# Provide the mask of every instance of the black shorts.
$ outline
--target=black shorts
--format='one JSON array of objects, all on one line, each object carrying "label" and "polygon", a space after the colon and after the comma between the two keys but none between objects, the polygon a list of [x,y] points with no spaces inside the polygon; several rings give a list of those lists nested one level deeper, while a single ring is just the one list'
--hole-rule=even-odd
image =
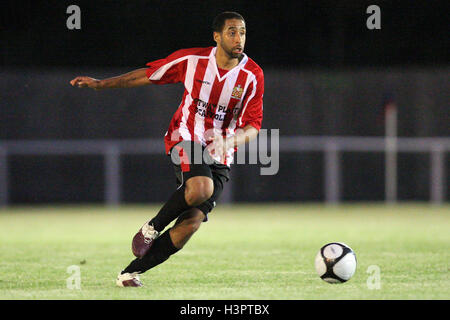
[{"label": "black shorts", "polygon": [[225,184],[230,178],[229,173],[231,169],[227,166],[217,162],[212,159],[207,152],[204,153],[205,157],[201,156],[195,157],[193,153],[196,147],[203,152],[205,148],[196,142],[188,141],[182,141],[173,147],[169,154],[173,163],[175,172],[177,187],[178,189],[184,187],[185,182],[191,177],[200,176],[205,176],[209,177],[213,180],[214,188],[212,196],[207,200],[196,207],[205,214],[204,222],[208,221],[208,214],[216,206],[216,202],[219,198],[223,190]]}]

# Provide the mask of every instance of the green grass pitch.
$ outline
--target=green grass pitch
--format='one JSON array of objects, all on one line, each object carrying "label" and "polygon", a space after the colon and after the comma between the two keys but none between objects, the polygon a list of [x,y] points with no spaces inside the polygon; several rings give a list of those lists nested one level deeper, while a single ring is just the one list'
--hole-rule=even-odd
[{"label": "green grass pitch", "polygon": [[[435,207],[425,204],[404,204],[393,206],[374,204],[343,205],[332,207],[316,204],[280,204],[250,205],[220,205],[211,213],[209,222],[204,224],[183,249],[164,263],[140,276],[145,286],[141,288],[120,288],[115,286],[116,274],[132,260],[131,239],[139,227],[158,210],[159,206],[124,206],[117,209],[79,206],[67,207],[19,207],[0,210],[0,299],[200,299],[204,300],[225,299],[294,300],[311,299],[450,299],[450,206]],[[314,258],[320,247],[327,242],[343,241],[353,248],[357,256],[358,265],[355,277],[343,284],[328,284],[318,277],[314,268]],[[81,289],[67,289],[67,268],[72,265],[80,266]],[[371,274],[366,272],[371,265],[379,266],[380,273],[380,289],[369,288],[367,282]]]}]

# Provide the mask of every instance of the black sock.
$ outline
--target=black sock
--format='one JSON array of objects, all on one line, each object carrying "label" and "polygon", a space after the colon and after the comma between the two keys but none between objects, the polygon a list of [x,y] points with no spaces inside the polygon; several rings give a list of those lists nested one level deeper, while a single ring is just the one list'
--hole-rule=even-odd
[{"label": "black sock", "polygon": [[137,272],[142,273],[160,264],[165,261],[173,254],[180,250],[174,246],[170,237],[169,229],[156,239],[153,244],[149,251],[145,256],[141,258],[137,258],[130,263],[121,273],[130,273]]},{"label": "black sock", "polygon": [[156,231],[161,232],[168,225],[180,215],[190,207],[186,202],[184,194],[185,187],[183,186],[174,192],[170,198],[160,210],[156,216],[148,223],[153,226]]}]

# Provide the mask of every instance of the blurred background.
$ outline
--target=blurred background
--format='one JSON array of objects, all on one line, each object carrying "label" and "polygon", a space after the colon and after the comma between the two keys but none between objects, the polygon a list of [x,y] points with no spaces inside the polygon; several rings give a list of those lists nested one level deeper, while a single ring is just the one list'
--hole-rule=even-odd
[{"label": "blurred background", "polygon": [[[0,205],[63,203],[148,203],[165,201],[176,186],[170,160],[164,155],[163,136],[184,92],[181,85],[149,86],[140,88],[97,91],[75,89],[68,82],[80,74],[102,79],[144,67],[147,62],[162,58],[181,48],[214,46],[211,28],[213,18],[222,11],[237,11],[244,16],[247,26],[247,40],[245,52],[264,69],[265,87],[263,129],[280,129],[280,161],[278,174],[270,176],[260,175],[261,165],[237,165],[232,167],[232,180],[223,197],[222,202],[255,202],[428,201],[438,204],[448,201],[450,133],[449,80],[450,72],[447,1],[118,1],[10,1],[2,3],[0,27]],[[66,23],[72,13],[65,10],[75,3],[81,10],[81,29],[69,30]],[[381,29],[368,29],[367,21],[372,14],[365,11],[374,3],[381,9]]]}]

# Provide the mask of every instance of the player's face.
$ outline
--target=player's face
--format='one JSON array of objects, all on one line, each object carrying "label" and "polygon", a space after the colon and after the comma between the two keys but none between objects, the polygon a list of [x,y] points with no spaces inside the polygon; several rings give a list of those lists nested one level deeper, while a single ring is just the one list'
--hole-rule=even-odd
[{"label": "player's face", "polygon": [[246,35],[245,22],[241,20],[237,19],[227,19],[225,23],[224,27],[221,33],[215,33],[215,39],[218,45],[222,47],[223,51],[231,58],[238,58],[243,54],[246,39]]}]

